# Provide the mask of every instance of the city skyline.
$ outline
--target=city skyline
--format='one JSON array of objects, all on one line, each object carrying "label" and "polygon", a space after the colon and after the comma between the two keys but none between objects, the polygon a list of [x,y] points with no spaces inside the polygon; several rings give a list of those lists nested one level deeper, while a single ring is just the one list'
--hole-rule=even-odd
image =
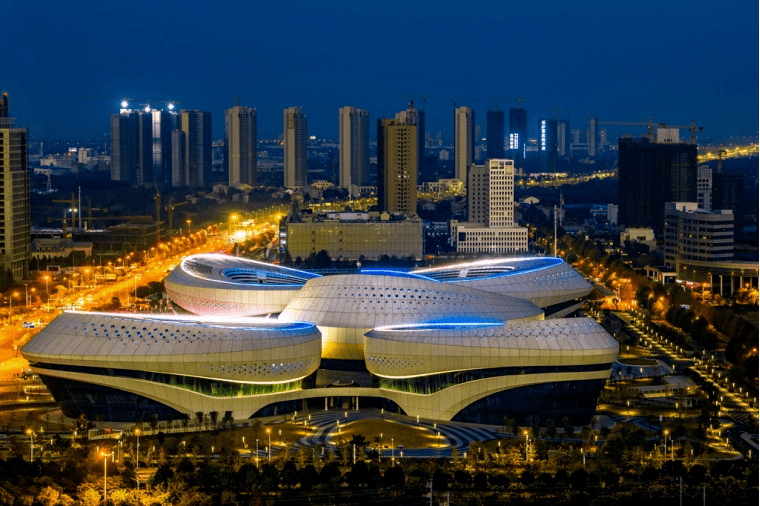
[{"label": "city skyline", "polygon": [[[57,5],[38,13],[25,3],[4,5],[5,18],[26,21],[9,24],[2,87],[13,99],[19,127],[29,127],[30,138],[101,138],[109,131],[108,119],[123,98],[160,107],[171,99],[181,108],[211,111],[214,138],[223,138],[223,111],[235,105],[235,100],[258,111],[260,138],[276,138],[281,132],[280,115],[283,108],[299,104],[309,118],[309,132],[319,138],[338,138],[335,110],[348,105],[367,110],[371,121],[391,116],[413,97],[417,108],[426,112],[427,131],[453,134],[452,103],[472,107],[482,126],[494,99],[505,112],[523,98],[530,136],[538,117],[570,118],[572,125],[584,125],[592,115],[603,121],[661,122],[684,125],[694,120],[706,129],[699,138],[708,141],[735,135],[757,135],[757,117],[746,110],[757,111],[757,4],[744,1],[721,5],[706,2],[666,5],[652,3],[633,10],[626,6],[593,1],[569,5],[513,6],[487,3],[463,9],[452,2],[358,6],[343,2],[328,5],[297,1],[274,5],[237,5],[232,12],[203,10],[204,24],[189,37],[183,36],[198,16],[200,4],[136,3],[126,14],[114,6],[84,2],[75,9]],[[400,23],[413,24],[412,36],[395,38],[372,36]],[[142,21],[160,27],[125,44],[123,38]],[[449,37],[462,26],[470,26],[480,37]],[[289,40],[281,44],[281,29],[289,26]],[[169,53],[161,48],[174,48],[181,39],[181,50]]]}]

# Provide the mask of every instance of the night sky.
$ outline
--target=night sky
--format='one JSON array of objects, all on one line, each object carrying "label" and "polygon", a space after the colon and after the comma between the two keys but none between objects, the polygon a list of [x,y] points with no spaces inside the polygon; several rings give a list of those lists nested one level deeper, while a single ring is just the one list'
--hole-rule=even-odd
[{"label": "night sky", "polygon": [[[381,2],[312,0],[185,2],[134,0],[119,7],[112,1],[35,2],[27,0],[1,0],[0,5],[3,39],[0,55],[0,88],[10,94],[11,115],[36,138],[105,138],[110,114],[117,111],[122,97],[159,107],[172,99],[182,108],[211,110],[215,137],[223,137],[223,110],[239,101],[258,110],[259,139],[281,135],[283,107],[301,105],[307,117],[310,136],[337,138],[338,107],[352,105],[369,110],[371,122],[404,109],[411,95],[419,108],[426,96],[427,131],[449,135],[453,129],[452,99],[474,108],[477,123],[483,124],[492,98],[504,99],[499,107],[515,107],[514,97],[524,97],[531,131],[539,116],[570,117],[571,127],[585,129],[589,115],[610,121],[653,121],[686,125],[694,119],[705,128],[702,142],[758,134],[758,0],[715,0],[563,1],[439,1],[385,0]],[[643,134],[642,128],[628,127],[626,131]]]}]

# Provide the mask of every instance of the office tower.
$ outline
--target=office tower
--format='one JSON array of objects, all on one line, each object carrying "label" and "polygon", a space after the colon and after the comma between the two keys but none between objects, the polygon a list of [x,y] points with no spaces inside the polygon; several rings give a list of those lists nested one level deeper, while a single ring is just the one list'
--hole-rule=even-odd
[{"label": "office tower", "polygon": [[598,119],[594,117],[589,119],[587,133],[588,153],[590,157],[596,156],[598,149]]},{"label": "office tower", "polygon": [[571,139],[570,122],[568,119],[558,120],[557,127],[557,132],[558,154],[563,157],[567,157],[571,156],[571,152],[570,148],[572,143]]},{"label": "office tower", "polygon": [[183,152],[181,156],[177,153],[173,152],[172,156],[174,160],[182,158],[182,166],[174,169],[178,171],[180,186],[210,188],[212,184],[212,153],[211,116],[210,112],[195,110],[181,110],[180,115],[180,129],[182,136],[172,135],[173,149],[182,148]]},{"label": "office tower", "polygon": [[619,139],[619,215],[621,227],[650,227],[660,236],[663,230],[664,206],[666,202],[696,202],[697,194],[697,145],[680,143],[677,136],[666,135],[660,136],[660,142],[648,137],[637,139],[628,137]]},{"label": "office tower", "polygon": [[290,107],[284,110],[283,117],[284,128],[283,139],[284,163],[284,187],[293,189],[305,187],[307,183],[307,172],[308,168],[307,151],[307,123],[301,107]]},{"label": "office tower", "polygon": [[111,114],[111,180],[127,182],[131,185],[137,185],[139,172],[139,132],[140,116],[139,112],[127,108],[123,102],[120,114]]},{"label": "office tower", "polygon": [[368,111],[354,107],[347,106],[339,109],[339,186],[348,189],[353,197],[352,185],[362,186],[367,184],[369,173],[369,116]]},{"label": "office tower", "polygon": [[225,110],[225,161],[228,177],[228,185],[237,186],[243,184],[254,186],[258,185],[257,160],[257,120],[256,109],[238,105]]},{"label": "office tower", "polygon": [[416,122],[418,117],[412,103],[408,110],[397,113],[394,119],[383,118],[378,120],[377,126],[378,192],[378,205],[381,211],[391,213],[416,214],[417,195],[416,190],[419,152],[418,145],[419,140],[418,129]]},{"label": "office tower", "polygon": [[496,110],[487,110],[486,134],[487,140],[486,159],[499,159],[504,158],[504,112]]},{"label": "office tower", "polygon": [[455,157],[455,179],[462,181],[466,181],[467,177],[467,170],[474,160],[474,114],[471,108],[463,106],[455,109],[454,113],[455,135],[454,141]]},{"label": "office tower", "polygon": [[468,223],[478,223],[490,227],[514,227],[514,161],[502,159],[488,159],[484,165],[471,164],[468,174],[467,183]]},{"label": "office tower", "polygon": [[684,261],[691,263],[692,261],[707,262],[729,261],[733,258],[734,248],[734,216],[731,209],[711,211],[699,210],[697,202],[666,202],[664,209],[664,262],[667,267],[680,270],[677,266]]},{"label": "office tower", "polygon": [[514,221],[514,178],[515,172],[514,161],[503,159],[488,159],[484,165],[471,165],[467,175],[468,222],[455,225],[456,251],[463,253],[476,253],[480,252],[505,253],[527,251],[528,241],[528,233],[526,227],[516,227]]},{"label": "office tower", "polygon": [[525,162],[525,149],[527,134],[527,114],[525,109],[519,108],[510,108],[509,127],[509,149],[508,158],[514,160],[516,169],[523,169]]},{"label": "office tower", "polygon": [[557,168],[557,121],[553,119],[541,118],[538,123],[538,137],[539,159],[539,172],[556,172]]},{"label": "office tower", "polygon": [[712,211],[712,168],[707,165],[701,165],[697,167],[697,197],[698,209],[706,211]]},{"label": "office tower", "polygon": [[5,271],[10,271],[14,280],[19,281],[25,278],[28,273],[31,253],[30,224],[29,172],[27,166],[27,129],[14,128],[14,118],[9,118],[8,94],[3,93],[0,109],[0,252],[0,267]]}]

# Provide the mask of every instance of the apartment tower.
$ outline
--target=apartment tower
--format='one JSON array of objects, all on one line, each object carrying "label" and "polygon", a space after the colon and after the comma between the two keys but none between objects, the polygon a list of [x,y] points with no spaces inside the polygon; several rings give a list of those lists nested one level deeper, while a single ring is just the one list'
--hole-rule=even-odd
[{"label": "apartment tower", "polygon": [[14,128],[14,118],[9,118],[8,95],[4,92],[0,104],[0,214],[0,267],[5,271],[10,271],[14,280],[19,281],[25,278],[28,272],[31,253],[30,230],[30,198],[29,175],[27,164],[27,129]]},{"label": "apartment tower", "polygon": [[369,115],[367,111],[355,107],[347,106],[339,109],[339,186],[348,189],[354,197],[352,186],[360,187],[367,184],[369,168]]},{"label": "apartment tower", "polygon": [[228,182],[230,186],[248,185],[253,186],[258,185],[257,160],[257,120],[256,109],[237,105],[225,110],[225,162],[227,166]]}]

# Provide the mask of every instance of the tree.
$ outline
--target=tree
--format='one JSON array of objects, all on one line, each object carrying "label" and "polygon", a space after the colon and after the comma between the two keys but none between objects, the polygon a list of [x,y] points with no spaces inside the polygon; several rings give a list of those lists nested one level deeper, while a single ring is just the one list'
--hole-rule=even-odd
[{"label": "tree", "polygon": [[219,413],[216,411],[211,411],[209,414],[211,421],[213,430],[217,430],[217,425]]},{"label": "tree", "polygon": [[319,479],[319,475],[315,468],[312,464],[308,464],[301,469],[299,475],[299,479],[300,487],[307,492],[311,491],[313,487],[317,485]]},{"label": "tree", "polygon": [[204,418],[204,413],[201,411],[199,411],[195,413],[197,425],[199,429],[202,427],[203,422]]},{"label": "tree", "polygon": [[368,467],[364,461],[358,461],[347,475],[346,480],[349,486],[353,488],[358,488],[367,486],[369,474],[368,471]]},{"label": "tree", "polygon": [[547,419],[546,422],[546,432],[547,436],[553,440],[556,438],[558,432],[553,419]]},{"label": "tree", "polygon": [[580,491],[584,490],[588,481],[589,476],[588,472],[581,468],[579,468],[572,473],[569,477],[569,481],[573,489]]},{"label": "tree", "polygon": [[384,476],[385,483],[387,487],[393,488],[397,488],[402,487],[405,483],[405,474],[401,466],[394,466],[386,469]]}]

